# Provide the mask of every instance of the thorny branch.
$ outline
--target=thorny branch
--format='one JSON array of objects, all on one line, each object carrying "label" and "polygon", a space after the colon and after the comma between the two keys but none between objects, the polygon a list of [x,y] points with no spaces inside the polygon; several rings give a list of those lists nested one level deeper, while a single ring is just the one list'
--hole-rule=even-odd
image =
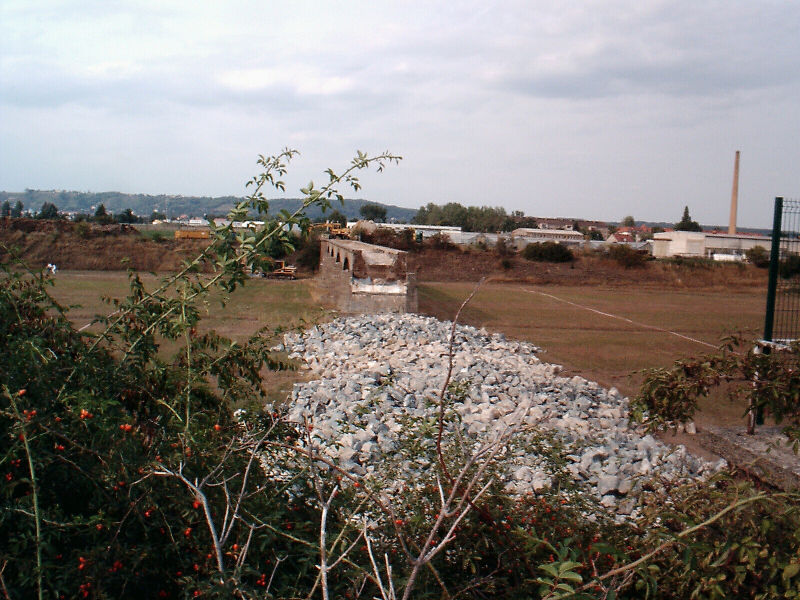
[{"label": "thorny branch", "polygon": [[474,288],[467,298],[461,304],[453,319],[449,338],[448,359],[448,368],[446,377],[439,396],[439,416],[436,446],[438,460],[441,469],[448,481],[452,484],[452,478],[449,473],[444,460],[441,445],[444,428],[445,404],[445,396],[452,376],[454,353],[454,344],[456,329],[461,312],[473,298],[487,279],[487,277],[483,277]]}]

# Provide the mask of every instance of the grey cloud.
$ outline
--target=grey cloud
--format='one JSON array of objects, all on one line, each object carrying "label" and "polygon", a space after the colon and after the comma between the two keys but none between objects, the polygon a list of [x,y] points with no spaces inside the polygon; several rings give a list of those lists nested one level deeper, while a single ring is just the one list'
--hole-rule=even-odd
[{"label": "grey cloud", "polygon": [[279,83],[255,89],[235,89],[217,82],[215,67],[197,64],[189,67],[176,65],[166,68],[162,65],[144,69],[140,74],[98,77],[75,74],[38,61],[16,63],[13,69],[6,66],[0,79],[10,82],[0,88],[0,103],[22,107],[53,108],[66,105],[73,105],[136,113],[155,111],[165,104],[175,104],[192,107],[227,107],[254,110],[273,111],[284,115],[301,112],[356,105],[369,112],[388,103],[393,99],[390,94],[360,86],[333,94],[318,95],[300,93],[289,84]]}]

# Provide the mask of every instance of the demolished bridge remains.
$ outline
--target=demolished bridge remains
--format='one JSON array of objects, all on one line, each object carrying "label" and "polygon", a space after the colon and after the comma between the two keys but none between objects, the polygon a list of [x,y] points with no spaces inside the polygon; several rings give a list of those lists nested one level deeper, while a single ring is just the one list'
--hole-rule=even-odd
[{"label": "demolished bridge remains", "polygon": [[407,252],[351,240],[322,239],[320,267],[317,283],[325,289],[326,294],[341,311],[349,313],[395,313],[416,312],[418,304],[415,273],[408,273]]}]

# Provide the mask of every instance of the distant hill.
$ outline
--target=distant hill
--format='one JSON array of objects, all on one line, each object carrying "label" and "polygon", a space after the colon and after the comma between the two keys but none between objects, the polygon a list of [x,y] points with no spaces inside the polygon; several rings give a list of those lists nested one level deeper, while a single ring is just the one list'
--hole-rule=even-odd
[{"label": "distant hill", "polygon": [[[230,196],[219,197],[130,194],[118,192],[87,192],[29,189],[23,192],[10,192],[0,191],[0,204],[7,199],[13,207],[18,200],[22,202],[25,210],[38,211],[44,202],[54,203],[60,211],[86,213],[93,213],[96,207],[103,203],[109,213],[118,213],[130,208],[136,215],[149,216],[154,210],[167,214],[173,218],[184,215],[201,217],[205,215],[224,216],[241,198]],[[359,209],[365,204],[379,204],[387,209],[387,221],[402,222],[410,222],[418,210],[379,203],[363,199],[345,199],[343,207],[336,201],[331,209],[338,210],[352,220],[360,218]],[[270,200],[270,214],[276,215],[283,209],[293,212],[301,205],[302,200],[298,198],[276,198]],[[310,218],[315,219],[323,216],[319,207],[312,207],[306,212]]]}]

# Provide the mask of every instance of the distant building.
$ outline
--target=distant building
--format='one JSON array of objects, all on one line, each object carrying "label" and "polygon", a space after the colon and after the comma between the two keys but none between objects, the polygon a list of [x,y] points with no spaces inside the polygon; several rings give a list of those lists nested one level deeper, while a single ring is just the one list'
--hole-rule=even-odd
[{"label": "distant building", "polygon": [[771,244],[771,238],[766,236],[751,234],[731,234],[681,231],[672,231],[653,234],[653,257],[662,258],[678,256],[710,258],[718,260],[741,260],[744,256],[745,252],[756,247],[762,247],[769,252]]},{"label": "distant building", "polygon": [[562,218],[536,218],[538,229],[557,230],[574,230],[574,226],[577,220]]},{"label": "distant building", "polygon": [[618,230],[612,234],[607,237],[606,242],[611,243],[630,243],[638,241],[637,237],[634,232],[628,231],[620,231]]},{"label": "distant building", "polygon": [[[452,239],[462,232],[462,228],[454,226],[424,225],[390,223],[375,223],[376,227],[384,229],[389,229],[398,232],[408,229],[421,233],[424,239],[439,234],[449,235],[454,243],[459,243],[457,239]],[[346,225],[350,228],[354,227],[359,221],[349,221]]]},{"label": "distant building", "polygon": [[612,234],[607,237],[607,241],[612,243],[621,242],[639,242],[649,237],[652,233],[652,229],[645,225],[640,225],[638,226],[626,226],[620,227]]},{"label": "distant building", "polygon": [[583,242],[584,238],[583,234],[577,231],[564,229],[546,229],[518,228],[511,232],[511,238],[513,246],[519,251],[529,244],[533,243],[552,242],[577,245]]}]

